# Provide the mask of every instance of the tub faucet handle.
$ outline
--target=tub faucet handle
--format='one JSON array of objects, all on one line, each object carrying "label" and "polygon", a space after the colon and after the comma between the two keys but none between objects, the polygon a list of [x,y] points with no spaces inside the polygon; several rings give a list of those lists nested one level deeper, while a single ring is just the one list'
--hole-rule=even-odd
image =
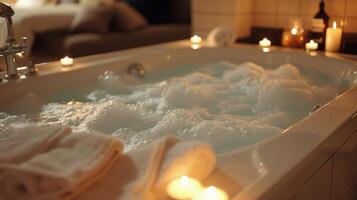
[{"label": "tub faucet handle", "polygon": [[28,45],[28,41],[27,43],[28,39],[27,37],[22,37],[22,41],[23,43],[22,45],[25,49]]},{"label": "tub faucet handle", "polygon": [[32,76],[33,75],[38,75],[38,70],[36,66],[34,66],[36,65],[32,63],[34,62],[29,61],[28,66],[28,75]]},{"label": "tub faucet handle", "polygon": [[0,3],[0,17],[6,18],[4,17],[10,17],[14,15],[15,14],[13,9],[8,4],[1,2]]},{"label": "tub faucet handle", "polygon": [[[0,2],[0,17],[5,18],[7,31],[7,38],[4,47],[0,48],[0,55],[4,57],[6,66],[6,70],[7,76],[4,78],[11,79],[19,79],[19,72],[23,72],[23,68],[18,66],[17,55],[25,53],[25,54],[29,51],[28,46],[27,37],[22,37],[22,43],[20,44],[17,43],[14,36],[14,31],[12,17],[15,13],[11,6],[5,3]],[[25,74],[29,75],[36,74],[37,70],[36,69],[30,61],[27,67],[26,65],[28,73]]]},{"label": "tub faucet handle", "polygon": [[6,74],[8,74],[4,71],[0,71],[0,83],[5,80],[6,80]]}]

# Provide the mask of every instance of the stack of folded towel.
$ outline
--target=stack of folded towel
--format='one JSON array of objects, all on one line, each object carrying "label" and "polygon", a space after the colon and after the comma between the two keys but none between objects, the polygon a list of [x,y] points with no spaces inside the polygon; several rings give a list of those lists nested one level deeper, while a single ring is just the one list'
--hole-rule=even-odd
[{"label": "stack of folded towel", "polygon": [[22,199],[30,200],[53,199],[62,199],[74,197],[87,187],[93,182],[101,178],[114,162],[121,153],[123,148],[121,142],[114,138],[105,135],[92,133],[72,133],[70,128],[56,127],[29,127],[18,129],[2,140],[0,144],[0,198],[5,200],[9,199],[13,200]]},{"label": "stack of folded towel", "polygon": [[71,128],[57,127],[28,127],[16,130],[0,141],[0,199],[30,199],[42,200],[59,199],[93,200],[97,199],[114,200],[125,199],[145,200],[168,199],[165,192],[168,182],[185,175],[204,181],[215,169],[216,159],[213,149],[208,144],[197,142],[185,142],[173,137],[166,137],[138,150],[122,155],[122,143],[117,139],[107,135],[95,133],[72,133]]}]

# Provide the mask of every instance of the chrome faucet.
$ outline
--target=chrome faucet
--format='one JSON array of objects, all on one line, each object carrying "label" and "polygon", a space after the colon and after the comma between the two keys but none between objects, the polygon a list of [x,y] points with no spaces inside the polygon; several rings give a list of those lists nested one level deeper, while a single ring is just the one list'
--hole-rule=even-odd
[{"label": "chrome faucet", "polygon": [[6,79],[18,79],[21,71],[26,70],[26,76],[37,74],[37,70],[30,60],[28,66],[22,67],[20,71],[16,60],[16,55],[25,53],[28,48],[27,41],[26,37],[22,38],[24,43],[20,45],[16,43],[13,26],[12,17],[15,13],[13,9],[7,3],[0,2],[0,17],[4,17],[7,25],[7,38],[5,42],[4,47],[0,48],[0,56],[4,56],[6,67],[6,73],[0,73],[0,82]]}]

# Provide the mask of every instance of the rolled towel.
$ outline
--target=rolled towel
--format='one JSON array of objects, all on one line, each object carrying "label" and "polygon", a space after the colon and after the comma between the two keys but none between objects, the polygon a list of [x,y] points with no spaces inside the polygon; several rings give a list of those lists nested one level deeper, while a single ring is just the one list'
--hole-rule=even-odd
[{"label": "rolled towel", "polygon": [[10,163],[14,164],[23,162],[29,159],[35,155],[45,152],[55,144],[59,142],[64,137],[71,133],[71,129],[66,127],[53,126],[45,127],[32,126],[28,127],[24,127],[14,130],[9,130],[6,132],[1,132],[2,141],[0,144],[0,164]]},{"label": "rolled towel", "polygon": [[208,34],[207,39],[207,44],[210,46],[216,47],[223,46],[228,46],[234,44],[235,40],[236,40],[236,36],[233,30],[233,29],[225,27],[216,27]]},{"label": "rolled towel", "polygon": [[[195,141],[183,142],[176,138],[169,136],[157,142],[150,154],[150,159],[146,168],[145,166],[144,176],[136,184],[132,191],[132,199],[145,200],[166,199],[166,186],[173,180],[179,178],[185,175],[201,180],[205,179],[214,171],[216,163],[216,159],[214,151],[211,146],[205,143]],[[141,157],[139,155],[136,159]],[[133,155],[133,156],[135,160],[135,155]]]},{"label": "rolled towel", "polygon": [[[2,150],[0,158],[7,161],[0,163],[0,198],[5,200],[10,199],[15,200],[20,199],[35,200],[65,199],[72,198],[80,193],[94,182],[103,177],[121,153],[123,148],[121,142],[114,138],[106,135],[94,133],[73,133],[67,128],[60,128],[56,129],[52,127],[45,130],[45,128],[39,128],[37,133],[33,127],[28,133],[22,129],[11,134],[0,143],[0,149],[5,149],[5,147],[11,147],[11,151],[20,152],[11,154],[17,159],[12,159],[11,156],[4,156]],[[30,152],[24,154],[27,148]],[[22,141],[26,146],[20,145]]]},{"label": "rolled towel", "polygon": [[88,188],[75,199],[78,200],[95,200],[99,199],[112,200],[152,200],[167,199],[166,192],[167,183],[175,179],[184,175],[196,178],[200,180],[205,180],[211,173],[215,167],[216,159],[213,149],[207,144],[190,141],[186,142],[173,137],[167,137],[146,145],[145,147],[126,153],[119,157],[112,167],[104,177]]}]

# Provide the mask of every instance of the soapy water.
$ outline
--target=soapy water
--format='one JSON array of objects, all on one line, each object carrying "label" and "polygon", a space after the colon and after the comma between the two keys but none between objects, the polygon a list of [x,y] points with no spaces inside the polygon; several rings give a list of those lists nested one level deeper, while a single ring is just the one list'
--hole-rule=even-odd
[{"label": "soapy water", "polygon": [[297,67],[290,64],[285,64],[273,70],[265,69],[261,66],[248,62],[239,65],[227,62],[219,62],[210,64],[195,71],[179,77],[173,77],[160,81],[137,85],[113,72],[107,72],[99,77],[98,82],[102,87],[84,96],[82,101],[53,102],[43,105],[40,114],[33,116],[0,114],[0,127],[6,128],[31,124],[60,124],[70,126],[75,130],[82,131],[96,131],[110,134],[121,139],[125,145],[125,151],[130,151],[161,137],[171,134],[187,140],[198,140],[210,143],[219,153],[228,151],[256,143],[267,138],[278,134],[311,112],[314,106],[325,104],[342,91],[337,85],[319,85],[303,76]]}]

